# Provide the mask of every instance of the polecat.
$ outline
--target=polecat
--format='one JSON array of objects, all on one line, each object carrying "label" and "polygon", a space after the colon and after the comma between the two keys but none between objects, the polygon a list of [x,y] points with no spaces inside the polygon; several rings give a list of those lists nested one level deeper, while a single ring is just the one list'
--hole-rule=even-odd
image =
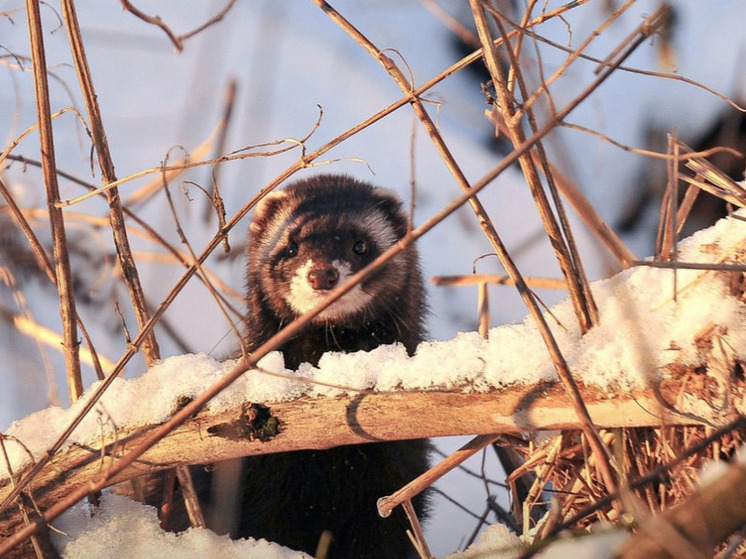
[{"label": "polecat", "polygon": [[[257,207],[250,228],[248,251],[248,303],[246,343],[250,352],[298,316],[313,308],[333,289],[403,237],[407,230],[407,217],[396,194],[343,175],[320,175],[296,182],[264,198]],[[333,538],[328,557],[351,559],[400,559],[414,556],[414,549],[405,531],[410,527],[401,509],[385,520],[377,515],[376,500],[400,488],[427,469],[429,442],[420,440],[343,446],[327,450],[309,450],[246,458],[242,485],[242,512],[237,536],[263,538],[314,555],[322,532],[330,531]],[[280,348],[287,368],[296,369],[303,361],[316,365],[323,352],[370,350],[382,344],[401,342],[411,355],[423,337],[424,296],[417,251],[411,246],[320,314],[311,324]],[[426,498],[421,495],[413,502],[418,515],[424,516]]]}]

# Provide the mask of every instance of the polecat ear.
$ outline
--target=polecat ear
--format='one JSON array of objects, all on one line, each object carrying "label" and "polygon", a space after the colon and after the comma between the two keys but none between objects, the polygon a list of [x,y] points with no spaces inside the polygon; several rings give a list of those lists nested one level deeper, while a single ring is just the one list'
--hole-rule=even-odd
[{"label": "polecat ear", "polygon": [[397,192],[392,189],[387,188],[383,187],[376,187],[374,191],[375,194],[381,196],[381,197],[390,199],[393,203],[402,204],[403,202],[401,198]]},{"label": "polecat ear", "polygon": [[250,233],[257,234],[264,229],[265,223],[285,204],[288,197],[288,193],[284,191],[272,191],[263,197],[255,207],[253,219],[250,225]]},{"label": "polecat ear", "polygon": [[404,203],[400,196],[394,190],[380,187],[375,187],[374,194],[378,199],[376,205],[390,221],[397,235],[401,237],[405,235],[408,227],[409,217],[407,212],[404,207]]}]

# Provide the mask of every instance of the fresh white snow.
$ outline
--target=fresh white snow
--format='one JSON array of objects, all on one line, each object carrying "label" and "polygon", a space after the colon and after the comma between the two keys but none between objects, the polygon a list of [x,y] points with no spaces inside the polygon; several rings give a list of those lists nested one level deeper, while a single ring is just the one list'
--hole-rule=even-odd
[{"label": "fresh white snow", "polygon": [[265,540],[232,540],[226,535],[220,536],[205,528],[191,528],[179,534],[163,531],[159,525],[156,509],[125,497],[109,493],[103,493],[99,507],[94,512],[88,503],[82,503],[69,510],[55,522],[55,528],[60,531],[54,537],[55,544],[61,551],[63,557],[71,559],[100,559],[106,557],[116,557],[120,559],[202,559],[208,558],[235,559],[309,559],[310,555],[288,549]]},{"label": "fresh white snow", "polygon": [[[56,533],[53,539],[65,559],[98,559],[115,555],[120,559],[150,559],[156,556],[163,559],[201,559],[205,557],[219,557],[223,559],[303,559],[311,556],[263,540],[243,539],[233,541],[227,536],[220,536],[207,529],[192,528],[178,534],[163,531],[159,526],[156,509],[125,497],[109,493],[103,493],[99,507],[95,508],[83,502],[62,515],[55,523]],[[560,538],[534,557],[538,559],[565,559],[571,556],[575,559],[614,559],[615,551],[630,535],[622,529],[611,529],[569,538]],[[476,542],[464,551],[451,554],[446,559],[516,559],[524,549],[521,539],[502,524],[494,524],[485,529]]]}]

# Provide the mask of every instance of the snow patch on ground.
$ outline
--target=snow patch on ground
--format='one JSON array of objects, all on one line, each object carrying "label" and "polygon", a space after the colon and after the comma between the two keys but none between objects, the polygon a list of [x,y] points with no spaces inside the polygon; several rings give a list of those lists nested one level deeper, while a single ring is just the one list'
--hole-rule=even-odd
[{"label": "snow patch on ground", "polygon": [[205,528],[191,528],[178,534],[163,531],[160,527],[155,508],[115,494],[103,493],[100,505],[93,511],[88,503],[82,503],[64,513],[55,523],[55,527],[64,533],[55,535],[55,545],[62,550],[62,557],[73,559],[99,559],[103,557],[116,557],[120,559],[151,559],[155,557],[162,559],[202,559],[206,557],[253,559],[310,559],[307,554],[291,550],[265,540],[243,539],[233,541],[226,535],[220,536]]},{"label": "snow patch on ground", "polygon": [[[623,530],[609,529],[574,537],[561,538],[553,542],[545,549],[534,556],[538,559],[566,559],[570,556],[574,559],[613,559],[621,546],[629,537],[629,533]],[[492,524],[482,533],[478,541],[464,551],[449,555],[445,559],[515,559],[524,553],[525,548],[520,538],[505,526],[500,524]]]},{"label": "snow patch on ground", "polygon": [[[54,534],[54,542],[64,558],[91,559],[113,556],[122,559],[149,559],[153,557],[187,559],[209,557],[252,559],[306,559],[310,556],[264,540],[244,539],[232,540],[226,535],[218,535],[208,529],[192,528],[178,534],[163,531],[159,525],[156,509],[122,496],[105,492],[98,507],[93,508],[89,503],[83,502],[64,513],[54,524],[59,532]],[[535,556],[539,559],[562,559],[571,556],[575,559],[603,559],[615,557],[615,551],[630,535],[622,530],[605,530],[597,533],[558,540],[545,550]],[[476,543],[464,551],[449,555],[446,559],[473,559],[490,557],[496,559],[517,559],[525,549],[521,539],[502,524],[494,524],[485,529]]]}]

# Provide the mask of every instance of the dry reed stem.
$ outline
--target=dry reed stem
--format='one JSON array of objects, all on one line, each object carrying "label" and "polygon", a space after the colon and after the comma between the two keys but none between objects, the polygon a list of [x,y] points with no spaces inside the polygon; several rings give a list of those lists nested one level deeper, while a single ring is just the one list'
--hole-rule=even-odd
[{"label": "dry reed stem", "polygon": [[[682,142],[677,142],[678,147],[688,155],[685,166],[696,174],[694,178],[682,176],[683,180],[727,202],[739,207],[746,207],[746,189],[740,184],[729,177],[719,169],[715,167],[700,154],[696,153]],[[743,158],[743,154],[738,155]]]},{"label": "dry reed stem", "polygon": [[[5,200],[8,208],[19,227],[30,244],[37,265],[42,270],[53,285],[57,286],[57,277],[47,254],[43,247],[25,218],[21,210],[16,203],[4,182],[0,178],[0,194]],[[104,377],[102,366],[94,346],[80,317],[76,313],[76,318],[78,327],[85,340],[92,359],[92,363],[99,379]],[[59,347],[64,349],[64,343]]]},{"label": "dry reed stem", "polygon": [[200,502],[194,486],[191,473],[188,466],[182,465],[175,468],[177,478],[178,478],[188,518],[192,527],[206,527],[206,523],[202,512]]},{"label": "dry reed stem", "polygon": [[[215,144],[213,159],[217,160],[211,171],[211,176],[210,187],[208,191],[211,201],[211,205],[205,206],[205,218],[209,217],[211,207],[218,218],[218,226],[222,228],[225,223],[225,207],[221,196],[219,186],[219,175],[221,167],[219,156],[225,152],[225,146],[230,123],[232,119],[234,105],[237,86],[235,79],[232,79],[229,83],[225,93],[222,114],[218,127],[217,140]],[[224,248],[225,252],[229,252],[230,248],[226,237],[224,241]]]},{"label": "dry reed stem", "polygon": [[412,532],[407,532],[417,552],[422,559],[434,559],[434,557],[430,551],[418,517],[410,500],[401,503],[412,528]]},{"label": "dry reed stem", "polygon": [[461,464],[467,459],[498,439],[501,435],[478,435],[436,465],[391,495],[380,498],[377,504],[379,515],[384,518],[388,517],[395,507],[410,500],[443,476]]},{"label": "dry reed stem", "polygon": [[[555,184],[561,193],[569,202],[591,232],[595,234],[601,242],[617,260],[622,268],[627,268],[636,260],[635,256],[616,233],[606,222],[574,183],[550,163],[549,168]],[[488,116],[495,124],[501,132],[507,134],[504,122],[501,118],[496,118],[493,109]],[[531,150],[530,154],[536,165],[538,165],[538,155]]]},{"label": "dry reed stem", "polygon": [[[678,142],[676,136],[676,131],[669,135],[667,152],[670,157],[666,160],[667,166],[667,184],[660,207],[658,229],[656,239],[656,260],[673,260],[677,259],[676,248],[676,238],[678,210],[679,156]],[[674,284],[676,279],[674,276]]]},{"label": "dry reed stem", "polygon": [[488,296],[487,283],[483,281],[478,284],[478,300],[477,304],[478,326],[478,331],[481,337],[487,339],[490,326],[491,326],[490,319],[489,300]]},{"label": "dry reed stem", "polygon": [[[538,213],[567,283],[569,294],[579,321],[581,332],[585,332],[598,322],[598,312],[592,296],[563,206],[555,185],[551,167],[540,140],[531,152],[518,160],[538,210]],[[485,49],[485,60],[499,99],[498,109],[502,112],[502,121],[514,146],[525,140],[522,121],[522,114],[518,112],[518,105],[514,92],[510,90],[492,43],[490,30],[487,23],[483,1],[472,0],[471,5],[478,32]],[[519,87],[523,99],[528,93],[518,59],[511,48],[506,48],[513,78]],[[544,174],[558,217],[553,213],[539,177],[539,166]],[[527,116],[530,129],[535,134],[538,129],[532,109],[524,109],[523,115]],[[505,44],[508,45],[507,33],[499,17],[495,17],[494,21]]]},{"label": "dry reed stem", "polygon": [[[515,280],[508,275],[486,274],[468,274],[470,275],[446,276],[435,276],[431,278],[431,282],[437,286],[448,287],[455,287],[477,285],[484,283],[511,286],[516,286]],[[567,290],[567,285],[565,281],[561,279],[537,277],[524,276],[524,280],[527,286],[533,289],[542,289]]]},{"label": "dry reed stem", "polygon": [[49,94],[46,72],[46,61],[39,0],[26,0],[27,19],[32,58],[37,112],[42,159],[42,167],[50,214],[50,221],[53,239],[55,273],[60,303],[60,313],[63,330],[64,348],[69,397],[74,402],[83,392],[78,346],[75,303],[63,215],[60,209],[53,206],[60,200],[57,178]]},{"label": "dry reed stem", "polygon": [[[62,0],[63,14],[80,87],[90,121],[90,127],[93,143],[97,153],[103,182],[108,183],[116,181],[116,175],[107,140],[102,117],[88,63],[73,0]],[[137,267],[131,252],[121,204],[118,189],[113,187],[106,192],[110,212],[111,228],[123,279],[128,290],[139,329],[147,322],[148,316],[143,289],[140,283]],[[151,332],[145,339],[142,345],[143,354],[148,365],[158,360],[160,356],[155,333]]]},{"label": "dry reed stem", "polygon": [[[603,476],[608,492],[614,492],[616,488],[616,482],[607,450],[602,443],[595,428],[566,362],[555,340],[533,298],[527,292],[525,298],[531,302],[529,309],[537,324],[544,340],[547,345],[554,364],[560,378],[567,391],[572,395],[579,417],[583,426],[583,431],[599,461],[602,469]],[[491,55],[485,50],[485,59],[494,77],[502,82],[495,84],[501,99],[501,105],[510,128],[510,119],[514,116],[513,105],[513,100],[505,88],[505,82],[494,50]],[[484,8],[479,0],[469,0],[480,37],[485,47],[490,47],[491,43]],[[513,128],[511,138],[516,149],[525,143],[523,136],[517,128]],[[586,329],[592,324],[592,320],[588,314],[586,323],[583,322],[583,312],[578,316],[581,320],[581,328]],[[525,174],[531,172],[531,165],[522,165]],[[567,269],[564,270],[569,285],[571,285]],[[576,301],[576,314],[580,310]],[[534,130],[534,136],[539,134]],[[549,231],[550,237],[554,238]]]}]

